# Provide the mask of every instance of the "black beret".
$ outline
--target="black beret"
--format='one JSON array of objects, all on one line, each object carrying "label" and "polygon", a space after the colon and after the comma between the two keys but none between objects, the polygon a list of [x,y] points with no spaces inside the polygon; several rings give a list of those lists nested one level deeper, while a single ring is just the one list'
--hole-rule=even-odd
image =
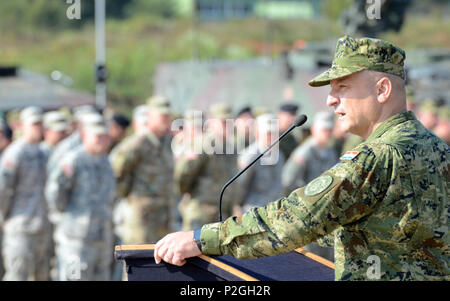
[{"label": "black beret", "polygon": [[243,114],[248,113],[249,113],[253,115],[252,111],[250,106],[245,106],[247,107],[244,107],[238,111],[237,115],[236,113],[236,118],[237,118]]},{"label": "black beret", "polygon": [[112,120],[119,125],[124,128],[127,128],[130,124],[130,122],[128,118],[120,114],[115,114],[112,116]]},{"label": "black beret", "polygon": [[285,103],[280,106],[280,111],[288,112],[291,113],[296,114],[299,108],[299,106],[295,104],[291,103]]}]

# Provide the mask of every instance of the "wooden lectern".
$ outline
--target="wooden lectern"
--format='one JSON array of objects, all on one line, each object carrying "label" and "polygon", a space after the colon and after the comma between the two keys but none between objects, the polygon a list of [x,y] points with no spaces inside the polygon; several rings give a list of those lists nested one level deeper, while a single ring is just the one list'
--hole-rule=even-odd
[{"label": "wooden lectern", "polygon": [[129,281],[259,281],[334,281],[334,263],[300,248],[287,253],[275,256],[253,259],[239,260],[229,256],[210,257],[205,255],[187,259],[186,264],[180,267],[163,262],[156,264],[153,257],[154,245],[148,244],[144,245],[121,245],[115,247],[115,260],[124,260]]}]

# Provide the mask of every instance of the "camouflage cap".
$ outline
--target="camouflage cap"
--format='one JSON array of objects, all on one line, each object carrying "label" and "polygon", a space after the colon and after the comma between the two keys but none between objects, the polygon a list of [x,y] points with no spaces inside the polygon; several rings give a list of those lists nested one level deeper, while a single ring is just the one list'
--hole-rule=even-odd
[{"label": "camouflage cap", "polygon": [[341,78],[363,70],[370,70],[392,74],[405,79],[404,61],[406,56],[404,50],[387,41],[371,38],[365,38],[355,39],[347,35],[338,40],[336,47],[335,53],[331,68],[327,70],[310,81],[309,85],[315,87],[323,86],[329,84],[331,80]]},{"label": "camouflage cap", "polygon": [[171,114],[171,107],[170,103],[166,98],[162,96],[157,95],[149,98],[147,101],[148,108],[158,112],[162,114]]},{"label": "camouflage cap", "polygon": [[20,118],[23,123],[27,123],[31,124],[39,122],[41,122],[43,118],[43,113],[41,107],[31,106],[22,110],[20,114]]},{"label": "camouflage cap", "polygon": [[231,108],[228,104],[224,103],[217,103],[210,106],[210,117],[213,118],[224,119],[228,119],[232,118],[232,112]]}]

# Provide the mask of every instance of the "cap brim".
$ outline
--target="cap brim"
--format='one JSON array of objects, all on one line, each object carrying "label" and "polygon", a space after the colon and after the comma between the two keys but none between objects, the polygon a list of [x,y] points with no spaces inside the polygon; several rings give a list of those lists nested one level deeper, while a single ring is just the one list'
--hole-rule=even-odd
[{"label": "cap brim", "polygon": [[342,78],[361,71],[366,69],[368,68],[364,66],[346,67],[333,66],[327,70],[314,78],[309,82],[309,85],[313,87],[317,87],[324,86],[330,84],[330,81],[336,79]]}]

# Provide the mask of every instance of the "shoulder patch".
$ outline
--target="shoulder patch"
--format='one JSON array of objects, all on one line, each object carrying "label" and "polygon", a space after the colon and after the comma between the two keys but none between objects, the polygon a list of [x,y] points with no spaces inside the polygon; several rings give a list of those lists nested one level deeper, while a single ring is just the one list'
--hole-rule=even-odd
[{"label": "shoulder patch", "polygon": [[333,177],[330,175],[326,174],[317,178],[312,181],[305,187],[305,191],[304,192],[305,196],[313,196],[319,194],[327,189],[333,182]]},{"label": "shoulder patch", "polygon": [[73,168],[71,164],[67,164],[67,163],[62,165],[62,170],[64,174],[66,177],[70,178],[72,177],[74,172]]},{"label": "shoulder patch", "polygon": [[357,157],[358,156],[360,152],[358,151],[349,151],[347,152],[339,158],[341,159],[339,160],[351,160]]}]

